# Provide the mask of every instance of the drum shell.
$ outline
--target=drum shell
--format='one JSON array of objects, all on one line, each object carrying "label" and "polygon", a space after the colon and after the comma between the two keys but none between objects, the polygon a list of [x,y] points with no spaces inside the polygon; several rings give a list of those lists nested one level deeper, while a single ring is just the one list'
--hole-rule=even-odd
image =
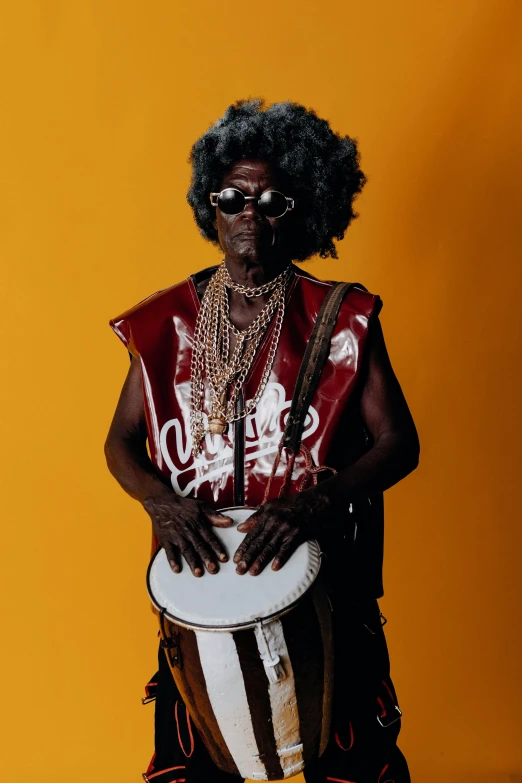
[{"label": "drum shell", "polygon": [[333,677],[333,654],[330,604],[320,581],[316,581],[297,604],[278,617],[263,621],[263,633],[279,656],[284,670],[284,678],[271,683],[262,660],[263,645],[260,641],[259,628],[228,631],[210,629],[192,630],[178,625],[159,612],[162,643],[176,684],[213,762],[223,771],[255,780],[279,780],[299,774],[311,762],[322,754],[328,741],[331,722]]}]

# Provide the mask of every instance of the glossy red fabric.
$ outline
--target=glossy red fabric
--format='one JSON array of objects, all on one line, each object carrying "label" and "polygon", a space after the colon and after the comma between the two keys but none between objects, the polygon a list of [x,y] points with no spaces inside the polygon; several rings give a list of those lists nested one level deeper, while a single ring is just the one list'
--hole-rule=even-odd
[{"label": "glossy red fabric", "polygon": [[[213,273],[210,269],[154,294],[110,321],[110,325],[134,357],[141,362],[146,417],[150,455],[158,471],[169,480],[177,494],[205,499],[220,508],[236,505],[256,506],[261,502],[284,427],[301,361],[319,309],[331,282],[320,281],[294,266],[295,274],[287,292],[286,309],[277,352],[267,387],[253,414],[240,423],[230,426],[224,435],[206,436],[202,451],[195,460],[192,455],[189,418],[190,366],[194,329],[200,301],[197,289],[198,280]],[[330,352],[306,421],[302,442],[309,450],[316,465],[325,465],[339,470],[354,461],[364,448],[360,421],[356,432],[357,407],[356,400],[363,367],[370,319],[377,316],[382,306],[381,298],[357,284],[343,300],[332,339]],[[254,396],[264,367],[272,324],[265,337],[243,388],[246,401]],[[379,597],[382,593],[379,571],[382,558],[382,541],[367,539],[367,549],[374,546],[373,586],[365,596]],[[304,456],[299,454],[295,464],[291,491],[297,491],[306,468]],[[286,459],[283,455],[271,489],[271,496],[277,496],[286,467]]]}]

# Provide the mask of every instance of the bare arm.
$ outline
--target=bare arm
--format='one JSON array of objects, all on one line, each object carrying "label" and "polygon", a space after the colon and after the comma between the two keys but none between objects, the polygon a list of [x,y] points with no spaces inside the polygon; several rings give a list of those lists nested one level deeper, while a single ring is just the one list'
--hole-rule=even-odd
[{"label": "bare arm", "polygon": [[105,454],[109,470],[126,492],[141,503],[151,518],[156,537],[165,550],[172,569],[178,573],[182,567],[182,555],[186,560],[195,576],[202,576],[204,565],[209,573],[216,573],[218,569],[217,560],[225,562],[228,558],[221,543],[211,529],[211,525],[225,527],[231,524],[231,520],[200,501],[179,497],[156,470],[149,457],[146,446],[147,431],[143,401],[141,363],[133,357],[116,409],[105,444]]},{"label": "bare arm", "polygon": [[105,444],[105,455],[110,472],[129,495],[143,504],[148,497],[169,492],[169,487],[155,469],[149,457],[146,446],[147,435],[142,390],[142,374],[140,361],[133,358],[121,392]]}]

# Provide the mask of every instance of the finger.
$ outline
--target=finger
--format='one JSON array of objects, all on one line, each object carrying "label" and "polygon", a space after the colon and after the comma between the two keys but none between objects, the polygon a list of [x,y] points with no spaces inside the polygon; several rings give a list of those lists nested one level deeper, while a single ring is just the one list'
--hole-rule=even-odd
[{"label": "finger", "polygon": [[269,542],[270,536],[270,532],[266,532],[252,541],[248,548],[242,555],[238,562],[236,570],[237,574],[244,574],[249,568],[254,561]]},{"label": "finger", "polygon": [[[249,522],[252,518],[256,517],[256,521],[251,529],[247,533],[238,547],[234,555],[233,559],[235,563],[238,563],[239,561],[255,539],[264,532],[265,527],[261,511],[258,511],[242,524]],[[236,529],[243,533],[244,531],[240,530],[241,525]]]},{"label": "finger", "polygon": [[204,564],[209,573],[215,573],[218,571],[218,567],[215,556],[211,548],[206,542],[204,537],[205,531],[203,526],[202,526],[187,529],[185,534],[191,543],[200,559]]},{"label": "finger", "polygon": [[249,574],[255,576],[262,572],[266,566],[274,556],[278,545],[277,541],[269,541],[264,547],[261,552],[249,568]]},{"label": "finger", "polygon": [[233,557],[233,561],[237,564],[256,537],[262,534],[263,530],[259,528],[252,531],[245,536],[239,545]]},{"label": "finger", "polygon": [[203,575],[203,570],[201,561],[192,543],[188,540],[184,539],[180,547],[181,553],[187,562],[194,576],[199,577]]},{"label": "finger", "polygon": [[285,539],[280,547],[272,564],[272,570],[280,570],[295,551],[300,544],[299,535],[297,531],[296,533],[286,538]]},{"label": "finger", "polygon": [[220,527],[229,527],[233,524],[233,520],[229,517],[211,508],[206,506],[202,506],[202,512],[204,516],[208,519],[213,526]]},{"label": "finger", "polygon": [[261,508],[259,508],[249,517],[240,524],[236,528],[239,532],[243,532],[247,533],[254,529],[258,523],[261,516],[263,512]]},{"label": "finger", "polygon": [[214,555],[222,562],[228,562],[228,555],[221,540],[215,535],[211,529],[209,529],[203,525],[200,530],[201,535],[212,550]]},{"label": "finger", "polygon": [[166,553],[167,559],[172,570],[176,573],[180,573],[182,569],[180,552],[177,546],[169,542],[167,542],[164,547]]}]

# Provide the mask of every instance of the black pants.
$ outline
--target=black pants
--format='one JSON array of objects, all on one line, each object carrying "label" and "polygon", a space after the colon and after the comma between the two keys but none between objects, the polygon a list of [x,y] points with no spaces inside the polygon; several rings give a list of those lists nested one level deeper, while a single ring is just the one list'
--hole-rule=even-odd
[{"label": "black pants", "polygon": [[[401,726],[400,714],[396,708],[397,697],[390,675],[390,662],[378,604],[375,599],[362,604],[340,607],[334,604],[335,686],[332,731],[328,747],[316,764],[306,767],[304,775],[306,783],[411,783],[407,763],[396,743]],[[213,763],[190,717],[172,677],[164,652],[160,646],[158,656],[159,670],[146,687],[146,694],[155,699],[155,752],[143,779],[157,783],[242,783],[243,778],[220,771]]]}]

